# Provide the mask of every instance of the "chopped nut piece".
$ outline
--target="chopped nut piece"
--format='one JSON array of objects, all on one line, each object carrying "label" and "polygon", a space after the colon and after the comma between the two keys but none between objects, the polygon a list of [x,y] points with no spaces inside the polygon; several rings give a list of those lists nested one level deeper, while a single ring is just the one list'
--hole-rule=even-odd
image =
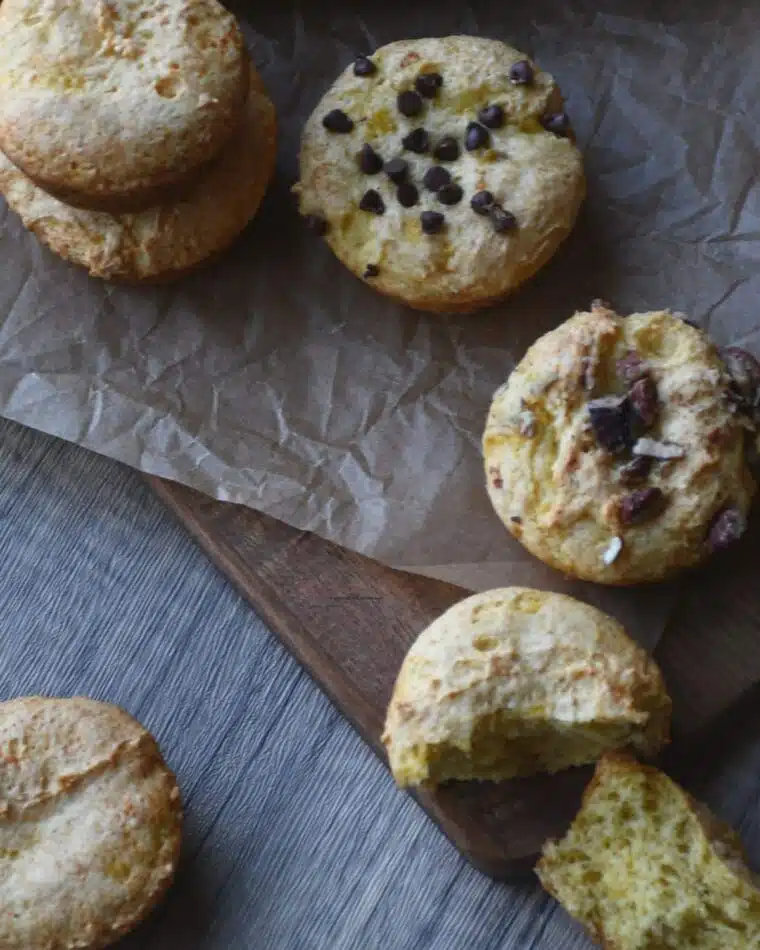
[{"label": "chopped nut piece", "polygon": [[630,350],[626,355],[617,361],[617,373],[623,381],[630,386],[650,373],[645,363],[636,351]]},{"label": "chopped nut piece", "polygon": [[650,520],[662,513],[666,504],[666,498],[660,488],[651,487],[632,492],[620,499],[619,512],[620,520],[625,525],[636,525]]},{"label": "chopped nut piece", "polygon": [[605,550],[602,556],[603,563],[608,566],[615,562],[619,556],[623,548],[623,541],[619,536],[614,536]]},{"label": "chopped nut piece", "polygon": [[669,442],[662,442],[648,438],[639,438],[633,446],[633,452],[634,456],[642,456],[662,460],[668,460],[677,459],[685,457],[686,453],[685,449],[681,446],[675,443]]},{"label": "chopped nut piece", "polygon": [[656,420],[659,408],[659,400],[657,386],[652,376],[644,376],[632,385],[629,394],[629,398],[639,426],[644,429],[650,429]]},{"label": "chopped nut piece", "polygon": [[744,533],[747,527],[747,520],[738,508],[732,506],[726,508],[719,512],[713,521],[708,534],[708,543],[712,551],[720,551],[732,546]]}]

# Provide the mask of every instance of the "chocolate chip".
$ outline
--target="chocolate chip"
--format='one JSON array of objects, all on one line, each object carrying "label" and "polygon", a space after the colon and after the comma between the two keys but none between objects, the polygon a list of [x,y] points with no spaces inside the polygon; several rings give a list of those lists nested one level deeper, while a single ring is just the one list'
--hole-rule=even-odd
[{"label": "chocolate chip", "polygon": [[396,158],[385,163],[384,169],[390,180],[397,184],[403,183],[406,179],[409,168],[408,164],[404,159]]},{"label": "chocolate chip", "polygon": [[629,405],[627,397],[606,396],[590,401],[587,406],[592,429],[598,445],[606,451],[612,453],[619,453],[625,451],[631,443],[631,438],[629,416]]},{"label": "chocolate chip", "polygon": [[473,211],[478,214],[483,216],[488,215],[490,209],[494,203],[494,195],[489,191],[483,190],[475,193],[470,201],[470,205]]},{"label": "chocolate chip", "polygon": [[458,159],[460,154],[460,148],[456,139],[451,136],[445,136],[439,140],[433,151],[433,157],[440,161],[452,162]]},{"label": "chocolate chip", "polygon": [[367,175],[373,175],[379,173],[383,167],[383,161],[379,154],[378,154],[369,143],[363,145],[358,155],[358,163],[362,172]]},{"label": "chocolate chip", "polygon": [[648,369],[645,363],[635,350],[629,350],[625,356],[617,360],[616,365],[617,374],[624,383],[631,386],[639,380],[648,375]]},{"label": "chocolate chip", "polygon": [[428,132],[423,128],[416,128],[402,139],[402,144],[403,148],[417,154],[424,154],[428,152],[430,147],[430,140]]},{"label": "chocolate chip", "polygon": [[497,105],[490,105],[481,109],[478,113],[478,121],[484,126],[490,129],[498,129],[503,126],[505,119],[504,112],[501,106]]},{"label": "chocolate chip", "polygon": [[642,481],[647,478],[650,473],[654,463],[654,459],[649,456],[639,456],[622,466],[619,471],[619,476],[624,483],[630,484]]},{"label": "chocolate chip", "polygon": [[521,516],[520,516],[515,515],[510,517],[510,521],[515,524],[520,526],[523,522],[523,520]]},{"label": "chocolate chip", "polygon": [[408,208],[417,204],[419,199],[419,193],[417,188],[411,183],[402,182],[397,189],[396,195],[397,199],[402,206]]},{"label": "chocolate chip", "polygon": [[428,235],[433,235],[438,233],[443,229],[445,221],[444,215],[438,212],[432,211],[423,211],[420,216],[421,226],[424,233]]},{"label": "chocolate chip", "polygon": [[354,127],[354,121],[345,113],[339,109],[334,109],[329,112],[323,117],[322,122],[324,128],[333,133],[346,134],[351,132]]},{"label": "chocolate chip", "polygon": [[490,134],[484,126],[476,122],[470,122],[467,127],[465,139],[465,146],[468,151],[472,151],[486,147],[490,144]]},{"label": "chocolate chip", "polygon": [[747,527],[747,521],[741,510],[731,505],[719,512],[713,520],[708,533],[708,545],[713,552],[723,550],[731,546],[740,539]]},{"label": "chocolate chip", "polygon": [[307,226],[312,232],[318,236],[324,236],[327,232],[329,227],[327,221],[321,216],[312,214],[305,216],[304,220]]},{"label": "chocolate chip", "polygon": [[364,278],[367,279],[377,277],[379,274],[379,269],[377,265],[373,264],[368,264],[365,270],[364,274]]},{"label": "chocolate chip", "polygon": [[733,388],[743,409],[750,411],[760,407],[760,364],[754,356],[744,349],[737,347],[727,347],[720,350],[720,355],[732,380]]},{"label": "chocolate chip", "polygon": [[419,115],[423,110],[424,106],[423,101],[419,94],[413,90],[404,90],[397,96],[397,110],[407,117],[413,117]]},{"label": "chocolate chip", "polygon": [[381,216],[385,211],[385,205],[380,193],[373,189],[370,189],[365,192],[360,201],[359,206],[360,210],[373,213]]},{"label": "chocolate chip", "polygon": [[451,183],[440,188],[437,193],[437,197],[440,202],[448,206],[451,206],[459,203],[463,196],[463,190],[457,183]]},{"label": "chocolate chip", "polygon": [[353,69],[354,75],[361,77],[365,77],[373,75],[377,72],[377,67],[372,60],[365,56],[358,56],[354,62]]},{"label": "chocolate chip", "polygon": [[566,113],[562,112],[549,115],[543,117],[542,122],[545,129],[560,137],[566,137],[570,131],[570,123],[569,118]]},{"label": "chocolate chip", "polygon": [[634,422],[637,428],[644,431],[649,429],[656,421],[659,405],[657,386],[651,376],[644,376],[636,381],[632,386],[629,392],[631,406],[635,415]]},{"label": "chocolate chip", "polygon": [[650,520],[661,514],[666,505],[666,497],[660,488],[650,487],[634,491],[622,497],[619,504],[619,515],[621,523],[625,525],[637,525]]},{"label": "chocolate chip", "polygon": [[516,217],[510,212],[503,209],[500,205],[494,204],[489,210],[488,214],[495,231],[498,233],[507,233],[515,229],[517,225]]},{"label": "chocolate chip", "polygon": [[426,189],[433,192],[437,192],[442,187],[451,182],[451,175],[445,168],[436,165],[428,169],[423,176],[423,184]]},{"label": "chocolate chip", "polygon": [[443,83],[443,77],[439,74],[434,72],[432,73],[425,73],[418,76],[415,82],[415,87],[418,93],[425,98],[432,99],[436,96],[438,91]]},{"label": "chocolate chip", "polygon": [[534,70],[532,64],[527,60],[521,60],[512,65],[509,71],[509,78],[512,83],[517,84],[529,84],[533,82],[534,78]]}]

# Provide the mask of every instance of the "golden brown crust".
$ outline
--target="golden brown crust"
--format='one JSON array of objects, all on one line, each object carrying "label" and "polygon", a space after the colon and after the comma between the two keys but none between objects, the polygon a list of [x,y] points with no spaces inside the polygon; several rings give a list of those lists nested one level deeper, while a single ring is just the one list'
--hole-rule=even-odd
[{"label": "golden brown crust", "polygon": [[[510,66],[526,57],[502,43],[467,35],[391,43],[373,53],[374,75],[358,78],[350,65],[324,97],[305,126],[301,150],[301,180],[297,188],[302,213],[326,220],[326,240],[337,257],[352,271],[379,292],[415,308],[436,312],[469,312],[494,303],[508,295],[546,263],[570,231],[586,191],[581,159],[571,134],[559,138],[542,127],[541,117],[562,109],[562,97],[551,76],[536,67],[533,82],[519,86],[508,80]],[[371,145],[385,162],[400,157],[409,165],[407,180],[418,188],[418,203],[404,208],[387,173],[365,174],[357,164],[357,153],[364,144]],[[435,70],[443,77],[436,96],[425,100],[422,116],[403,117],[396,102],[399,93],[412,91],[416,79]],[[468,125],[485,105],[500,105],[507,120],[491,131],[489,148],[466,150],[464,142]],[[491,191],[495,201],[516,216],[517,227],[499,234],[488,215],[475,214],[469,201],[476,191]],[[436,166],[447,171],[462,193],[453,203],[444,203],[423,184],[424,173]],[[355,125],[349,134],[325,130],[323,118],[335,108],[347,114]],[[431,146],[423,155],[403,145],[405,136],[419,126],[429,133]],[[439,234],[424,234],[420,217],[423,210],[444,213],[445,225]],[[441,161],[433,157],[435,145],[448,135],[458,141],[459,157]],[[386,209],[378,216],[358,207],[367,189],[378,191]]]},{"label": "golden brown crust", "polygon": [[49,196],[35,186],[0,153],[0,190],[28,228],[61,257],[87,268],[92,276],[135,282],[171,280],[185,274],[218,255],[234,241],[255,214],[271,180],[276,156],[276,123],[274,107],[264,92],[260,79],[251,66],[251,84],[245,120],[232,141],[203,179],[187,192],[181,202],[133,214],[111,215],[74,209]]},{"label": "golden brown crust", "polygon": [[4,766],[0,774],[0,890],[4,911],[0,921],[0,945],[7,950],[98,950],[131,930],[157,904],[172,881],[180,851],[182,808],[175,778],[165,764],[153,738],[130,715],[117,707],[80,697],[65,699],[31,697],[0,703],[0,752]]},{"label": "golden brown crust", "polygon": [[399,785],[437,784],[450,779],[500,780],[588,763],[610,748],[633,747],[646,756],[655,754],[668,741],[671,705],[660,670],[647,653],[631,640],[617,622],[600,611],[564,595],[521,588],[504,588],[473,595],[453,606],[421,633],[404,658],[388,709],[383,739],[394,776]]},{"label": "golden brown crust", "polygon": [[173,196],[173,189],[191,183],[227,143],[239,123],[247,93],[247,68],[242,36],[233,16],[214,0],[5,0],[0,10],[0,148],[36,185],[76,207],[110,212],[137,211]]},{"label": "golden brown crust", "polygon": [[[657,581],[700,562],[711,552],[707,537],[717,516],[726,509],[736,510],[738,520],[746,519],[756,487],[747,464],[744,422],[728,400],[730,385],[721,357],[707,336],[667,310],[622,317],[601,304],[575,316],[537,341],[494,397],[483,438],[488,494],[505,527],[537,558],[568,575],[605,584],[626,585]],[[621,451],[605,448],[594,428],[590,406],[599,400],[622,399],[629,390],[621,363],[637,353],[648,381],[654,388],[654,420],[630,438]],[[645,491],[657,504],[633,518],[626,506],[637,502]],[[644,453],[644,472],[631,479],[627,466]]]}]

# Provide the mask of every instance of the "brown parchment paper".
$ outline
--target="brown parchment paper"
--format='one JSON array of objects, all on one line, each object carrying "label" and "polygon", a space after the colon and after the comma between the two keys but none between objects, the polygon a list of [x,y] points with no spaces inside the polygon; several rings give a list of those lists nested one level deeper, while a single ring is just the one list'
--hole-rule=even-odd
[{"label": "brown parchment paper", "polygon": [[[277,177],[260,214],[242,240],[222,260],[173,286],[142,288],[103,284],[51,256],[0,204],[0,413],[223,500],[241,502],[389,563],[477,588],[518,583],[569,590],[614,612],[648,645],[655,644],[673,603],[674,587],[619,591],[569,584],[522,551],[493,516],[483,486],[479,439],[491,395],[534,339],[598,296],[624,311],[669,306],[689,313],[723,343],[734,341],[760,353],[760,198],[756,183],[760,161],[760,7],[732,2],[646,3],[387,1],[251,3],[231,4],[243,21],[250,48],[278,108],[281,134]],[[561,253],[530,286],[496,310],[470,317],[445,318],[408,312],[380,298],[345,271],[299,221],[289,189],[296,177],[299,129],[322,93],[352,57],[394,39],[457,32],[501,37],[531,55],[560,80],[587,164],[589,197],[577,229]]]}]

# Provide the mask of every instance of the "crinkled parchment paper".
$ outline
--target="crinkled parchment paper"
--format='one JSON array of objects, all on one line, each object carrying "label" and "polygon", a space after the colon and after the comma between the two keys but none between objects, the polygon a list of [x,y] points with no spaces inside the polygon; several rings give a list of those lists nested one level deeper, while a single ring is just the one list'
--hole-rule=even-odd
[{"label": "crinkled parchment paper", "polygon": [[[4,207],[0,211],[0,411],[6,416],[223,499],[242,503],[396,565],[477,587],[517,582],[573,590],[615,612],[649,645],[654,645],[673,602],[673,588],[612,592],[567,582],[538,564],[510,539],[492,512],[484,492],[479,443],[489,399],[533,340],[597,296],[624,310],[670,307],[687,312],[722,342],[742,343],[760,354],[760,199],[756,181],[760,168],[760,8],[733,2],[641,3],[517,2],[292,2],[232,4],[244,22],[253,55],[279,110],[281,132],[278,176],[258,218],[238,245],[218,263],[171,287],[133,288],[97,282],[43,250]],[[576,231],[561,253],[532,284],[499,309],[471,317],[441,318],[409,312],[381,299],[343,269],[299,220],[289,190],[295,179],[299,129],[321,94],[353,55],[398,38],[464,32],[503,38],[532,56],[559,79],[588,164],[589,198]]]}]

